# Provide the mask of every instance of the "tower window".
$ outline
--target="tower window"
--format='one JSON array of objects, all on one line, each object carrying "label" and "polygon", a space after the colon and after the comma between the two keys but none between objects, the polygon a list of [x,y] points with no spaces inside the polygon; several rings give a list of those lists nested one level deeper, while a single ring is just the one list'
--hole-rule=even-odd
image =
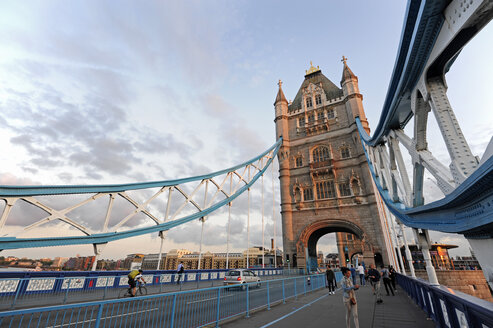
[{"label": "tower window", "polygon": [[315,119],[315,117],[312,113],[311,115],[309,115],[308,119],[309,123],[314,123]]},{"label": "tower window", "polygon": [[330,159],[328,147],[317,147],[313,152],[313,162],[320,162],[327,161]]},{"label": "tower window", "polygon": [[303,190],[303,197],[304,201],[314,200],[313,199],[313,189],[311,188],[307,188]]},{"label": "tower window", "polygon": [[341,158],[346,159],[344,158],[349,158],[350,156],[350,154],[349,147],[342,147],[341,150]]},{"label": "tower window", "polygon": [[335,197],[335,193],[334,182],[332,181],[323,181],[316,184],[317,194],[317,199],[322,199],[333,198]]},{"label": "tower window", "polygon": [[299,127],[304,127],[305,125],[305,118],[303,117],[298,119]]},{"label": "tower window", "polygon": [[329,109],[327,112],[327,115],[328,119],[332,119],[335,118],[335,113],[333,109]]},{"label": "tower window", "polygon": [[316,105],[320,105],[322,102],[321,95],[319,94],[320,95],[316,95],[315,98]]},{"label": "tower window", "polygon": [[339,192],[341,197],[344,197],[351,196],[351,191],[350,184],[347,182],[343,182],[345,183],[339,183]]},{"label": "tower window", "polygon": [[312,101],[312,99],[311,98],[307,98],[306,101],[306,107],[311,107],[313,106]]},{"label": "tower window", "polygon": [[297,156],[299,157],[296,157],[296,162],[295,160],[296,167],[300,167],[303,166],[303,161],[301,156]]},{"label": "tower window", "polygon": [[318,115],[318,121],[320,121],[320,122],[324,120],[324,112],[319,112]]}]

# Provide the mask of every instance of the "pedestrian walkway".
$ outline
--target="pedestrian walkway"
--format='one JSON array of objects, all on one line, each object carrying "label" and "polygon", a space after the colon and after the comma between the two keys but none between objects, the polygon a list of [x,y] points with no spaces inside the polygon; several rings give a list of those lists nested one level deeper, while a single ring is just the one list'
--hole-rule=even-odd
[{"label": "pedestrian walkway", "polygon": [[[288,300],[285,304],[274,305],[270,310],[263,310],[251,313],[249,318],[243,317],[239,319],[221,324],[221,328],[245,328],[258,327],[267,328],[294,327],[298,328],[325,327],[329,325],[333,327],[345,327],[345,308],[342,302],[342,293],[339,289],[335,295],[329,295],[326,288],[297,298]],[[415,305],[403,290],[398,288],[396,295],[385,296],[385,292],[383,288],[383,303],[377,304],[370,286],[363,286],[356,292],[358,303],[359,324],[361,328],[374,327],[415,327],[430,328],[435,327],[434,322],[426,317],[425,313]],[[352,328],[354,324],[351,318]]]}]

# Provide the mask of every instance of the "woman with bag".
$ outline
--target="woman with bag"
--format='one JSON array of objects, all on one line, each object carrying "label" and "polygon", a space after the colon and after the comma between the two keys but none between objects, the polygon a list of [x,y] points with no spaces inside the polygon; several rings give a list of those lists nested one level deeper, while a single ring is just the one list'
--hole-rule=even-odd
[{"label": "woman with bag", "polygon": [[346,308],[346,324],[347,328],[351,328],[350,322],[350,318],[351,314],[352,314],[355,325],[356,328],[359,328],[359,323],[357,309],[357,303],[354,291],[360,288],[358,284],[353,285],[351,277],[351,272],[348,268],[344,267],[341,270],[343,274],[343,278],[341,283],[343,291],[343,302]]}]

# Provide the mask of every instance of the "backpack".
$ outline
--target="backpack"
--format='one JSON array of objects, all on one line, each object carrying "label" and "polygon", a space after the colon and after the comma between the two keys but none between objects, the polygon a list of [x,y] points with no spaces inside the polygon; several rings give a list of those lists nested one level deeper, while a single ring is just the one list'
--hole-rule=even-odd
[{"label": "backpack", "polygon": [[134,270],[132,271],[128,274],[128,278],[130,279],[134,279],[139,273],[139,271],[138,270]]}]

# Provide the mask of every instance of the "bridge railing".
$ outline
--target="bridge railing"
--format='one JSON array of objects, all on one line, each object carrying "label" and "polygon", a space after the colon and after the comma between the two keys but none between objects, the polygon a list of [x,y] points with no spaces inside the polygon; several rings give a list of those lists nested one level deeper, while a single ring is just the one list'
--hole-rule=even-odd
[{"label": "bridge railing", "polygon": [[[108,299],[117,298],[120,291],[128,287],[127,271],[112,271],[88,272],[81,271],[77,272],[20,272],[0,274],[0,310],[36,306],[40,304],[49,305],[65,304],[98,299]],[[178,276],[177,271],[145,270],[143,277],[146,282],[147,288],[150,294],[161,293],[170,289],[165,286],[176,283]],[[183,275],[181,281],[185,283],[202,283],[201,287],[205,287],[203,282],[211,282],[211,288],[217,282],[223,280],[226,270],[187,270]],[[259,277],[270,276],[276,277],[285,274],[281,268],[253,268],[252,271],[256,273]]]},{"label": "bridge railing", "polygon": [[144,327],[159,325],[161,327],[201,327],[214,324],[218,326],[219,322],[226,319],[241,315],[249,316],[251,311],[262,308],[269,308],[275,303],[284,302],[288,299],[325,287],[325,275],[320,274],[316,275],[262,281],[260,287],[255,283],[247,285],[245,289],[226,286],[129,298],[53,306],[0,312],[0,326],[17,327],[125,327],[135,326]]},{"label": "bridge railing", "polygon": [[415,302],[419,306],[436,322],[438,327],[493,327],[493,303],[483,300],[443,286],[435,286],[431,285],[426,281],[398,274],[397,279],[399,284]]}]

